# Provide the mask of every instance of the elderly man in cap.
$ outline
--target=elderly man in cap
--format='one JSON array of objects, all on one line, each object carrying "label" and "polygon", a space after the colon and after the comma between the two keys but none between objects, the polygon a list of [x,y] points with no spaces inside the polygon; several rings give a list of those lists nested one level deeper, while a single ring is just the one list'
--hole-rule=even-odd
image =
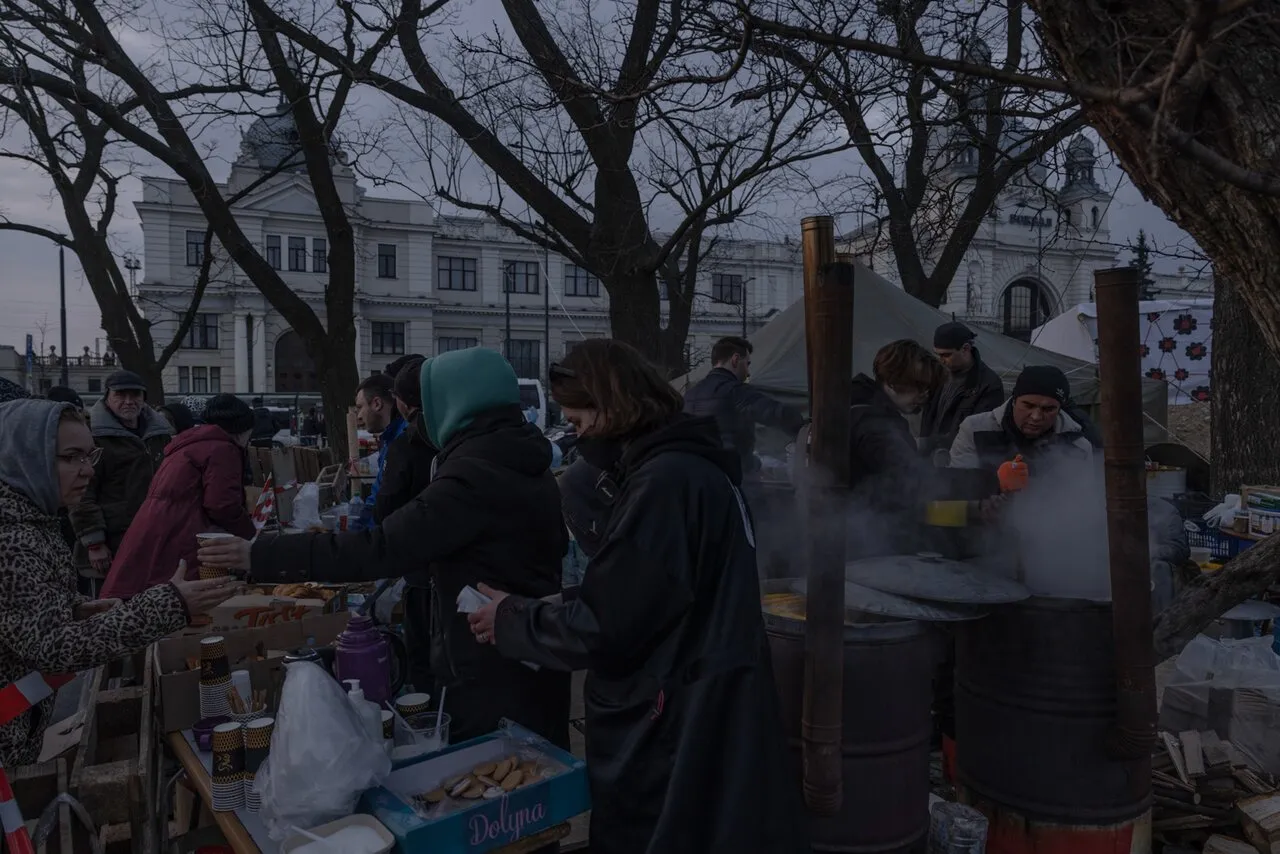
[{"label": "elderly man in cap", "polygon": [[935,329],[933,346],[936,354],[948,371],[948,378],[942,389],[928,400],[923,408],[919,427],[922,451],[934,453],[949,451],[962,422],[971,415],[996,409],[1005,400],[1004,387],[999,376],[983,362],[974,342],[976,334],[961,322],[947,322]]},{"label": "elderly man in cap", "polygon": [[1091,460],[1094,446],[1086,436],[1084,426],[1066,412],[1070,399],[1070,388],[1067,378],[1060,369],[1050,366],[1027,366],[1016,380],[1010,400],[993,410],[968,417],[961,424],[950,454],[952,468],[998,468],[1001,464],[1021,454],[1033,477],[1039,464],[1053,463],[1064,459]]},{"label": "elderly man in cap", "polygon": [[105,395],[90,411],[91,433],[102,455],[94,467],[94,475],[81,502],[70,511],[70,520],[78,541],[75,553],[76,564],[83,574],[95,579],[105,575],[131,521],[144,502],[152,479],[171,436],[171,428],[167,421],[146,404],[146,384],[135,372],[120,370],[109,375],[104,383]]}]

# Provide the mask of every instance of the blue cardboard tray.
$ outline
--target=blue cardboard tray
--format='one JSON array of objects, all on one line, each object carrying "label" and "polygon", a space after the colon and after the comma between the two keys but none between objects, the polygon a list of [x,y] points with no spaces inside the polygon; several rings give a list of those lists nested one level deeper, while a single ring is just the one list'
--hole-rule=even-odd
[{"label": "blue cardboard tray", "polygon": [[[397,764],[386,784],[367,791],[361,798],[356,811],[374,816],[395,835],[397,854],[480,854],[548,829],[591,809],[585,762],[560,749],[520,725],[504,720],[502,730]],[[478,764],[499,759],[514,753],[527,757],[534,753],[564,768],[561,773],[491,800],[478,800],[461,809],[456,801],[438,814],[420,815],[408,801],[414,795],[436,789],[447,779],[469,771]]]}]

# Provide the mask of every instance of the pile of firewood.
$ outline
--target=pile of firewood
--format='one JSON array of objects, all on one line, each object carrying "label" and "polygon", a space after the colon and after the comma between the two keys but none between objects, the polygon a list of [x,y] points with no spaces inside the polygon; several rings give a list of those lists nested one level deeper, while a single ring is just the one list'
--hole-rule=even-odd
[{"label": "pile of firewood", "polygon": [[1161,746],[1153,757],[1153,833],[1157,842],[1163,843],[1165,853],[1201,851],[1205,854],[1280,854],[1280,797],[1276,780],[1253,766],[1230,742],[1222,741],[1213,731],[1189,731],[1178,734],[1161,733]]}]

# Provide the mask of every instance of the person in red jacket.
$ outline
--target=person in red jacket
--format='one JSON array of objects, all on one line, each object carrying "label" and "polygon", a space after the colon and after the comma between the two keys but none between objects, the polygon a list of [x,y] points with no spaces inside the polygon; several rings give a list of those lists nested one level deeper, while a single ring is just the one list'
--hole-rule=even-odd
[{"label": "person in red jacket", "polygon": [[207,401],[202,425],[183,432],[166,447],[164,459],[152,481],[146,499],[128,529],[101,592],[101,597],[126,599],[153,586],[168,582],[179,560],[187,560],[189,578],[197,574],[197,534],[221,530],[243,538],[253,538],[255,529],[246,507],[244,488],[245,453],[254,425],[254,412],[247,404],[231,394],[219,394]]}]

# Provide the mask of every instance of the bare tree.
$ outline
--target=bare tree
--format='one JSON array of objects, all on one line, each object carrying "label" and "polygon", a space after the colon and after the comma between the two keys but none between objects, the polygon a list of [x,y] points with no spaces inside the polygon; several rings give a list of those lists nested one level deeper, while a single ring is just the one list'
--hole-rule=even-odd
[{"label": "bare tree", "polygon": [[[949,53],[985,67],[993,63],[992,43],[1000,47],[999,66],[1011,73],[1035,73],[1044,63],[1043,55],[1026,27],[1022,3],[983,4],[980,9],[954,0],[896,0],[871,4],[854,0],[805,0],[799,3],[753,3],[744,19],[728,12],[710,24],[731,41],[754,30],[751,48],[777,75],[778,85],[809,89],[830,107],[866,166],[841,210],[857,215],[857,230],[851,237],[858,254],[872,254],[887,243],[904,289],[933,306],[943,302],[969,247],[1001,194],[1013,183],[1026,183],[1027,196],[1036,195],[1039,164],[1068,136],[1084,126],[1078,107],[1071,97],[1011,83],[940,70],[910,59],[923,52]],[[839,44],[856,34],[892,49],[889,55],[850,51]]]},{"label": "bare tree", "polygon": [[[706,40],[689,23],[693,12],[709,3],[654,0],[616,6],[612,17],[602,17],[597,3],[568,0],[545,9],[532,0],[503,0],[504,28],[454,41],[448,68],[432,58],[443,51],[418,24],[442,2],[424,8],[422,0],[401,0],[369,20],[351,5],[340,4],[340,32],[363,32],[366,39],[393,37],[400,50],[400,62],[361,68],[312,25],[275,10],[266,0],[248,0],[253,12],[328,66],[375,87],[431,123],[426,154],[439,197],[457,207],[487,214],[519,235],[559,253],[599,276],[609,295],[612,335],[632,343],[674,372],[680,370],[704,242],[747,215],[752,203],[783,175],[801,179],[804,163],[847,146],[847,141],[830,135],[803,91],[778,91],[755,103],[742,103],[736,96],[748,81],[739,78],[747,47]],[[441,152],[453,151],[446,136],[455,137],[486,171],[488,182],[461,175]]]},{"label": "bare tree", "polygon": [[[173,337],[158,351],[151,331],[156,321],[140,311],[111,246],[111,234],[120,197],[120,183],[127,173],[117,171],[111,162],[112,150],[119,142],[107,126],[71,100],[49,97],[30,85],[16,85],[0,90],[0,137],[11,143],[0,151],[0,158],[34,167],[48,176],[68,223],[66,232],[0,217],[0,229],[41,236],[76,254],[101,312],[101,323],[111,347],[120,359],[122,366],[139,374],[148,385],[149,398],[155,405],[164,400],[162,372],[188,332],[213,271],[212,235],[206,232],[204,256],[189,304],[180,314]],[[70,62],[65,68],[83,82],[84,64]],[[0,32],[0,47],[12,48]]]},{"label": "bare tree", "polygon": [[[172,170],[187,186],[228,258],[300,335],[319,377],[331,444],[345,450],[345,412],[359,379],[356,367],[353,310],[357,263],[353,203],[343,196],[336,176],[349,168],[340,140],[349,152],[352,138],[337,134],[353,86],[350,77],[322,73],[296,62],[263,18],[226,5],[195,4],[166,38],[165,61],[138,61],[121,42],[120,32],[128,32],[138,14],[134,8],[84,0],[6,0],[0,3],[0,24],[18,55],[0,63],[0,84],[20,85],[76,105],[128,144]],[[329,257],[322,318],[303,296],[291,289],[237,220],[233,207],[240,197],[230,188],[217,182],[210,171],[211,138],[244,115],[258,115],[255,102],[278,93],[294,131],[274,145],[279,161],[261,165],[266,172],[305,170],[327,233]],[[349,39],[339,51],[355,69],[372,65],[391,39],[390,35],[358,49]],[[55,60],[59,51],[86,67],[82,74]]]}]

